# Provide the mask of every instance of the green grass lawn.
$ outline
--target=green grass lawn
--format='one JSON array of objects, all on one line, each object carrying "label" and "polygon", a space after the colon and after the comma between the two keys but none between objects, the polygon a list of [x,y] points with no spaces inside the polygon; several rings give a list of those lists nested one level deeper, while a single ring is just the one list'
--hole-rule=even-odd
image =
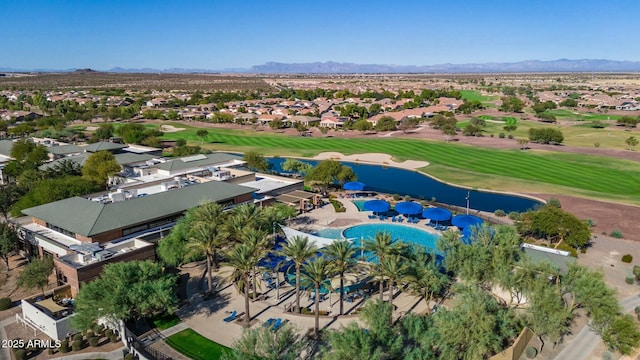
[{"label": "green grass lawn", "polygon": [[215,360],[220,358],[222,354],[231,351],[228,347],[221,345],[206,338],[191,329],[186,329],[170,336],[166,340],[167,344],[177,351],[194,360]]},{"label": "green grass lawn", "polygon": [[[409,159],[429,161],[432,165],[423,170],[446,181],[465,185],[502,190],[506,189],[491,186],[493,178],[508,179],[510,191],[548,191],[607,199],[617,199],[640,204],[640,163],[614,158],[546,151],[520,151],[514,139],[514,149],[495,149],[475,147],[452,143],[408,139],[378,138],[365,139],[327,138],[306,138],[259,132],[222,129],[209,129],[206,147],[215,150],[243,152],[253,150],[272,156],[294,156],[311,157],[323,151],[336,151],[348,154],[376,152],[390,154],[400,161]],[[179,132],[164,134],[163,139],[185,138],[198,145],[201,141],[195,134],[197,129],[176,124],[187,129]],[[526,132],[523,121],[518,121],[519,131]],[[533,122],[530,126],[545,126]],[[479,179],[485,179],[478,185]]]},{"label": "green grass lawn", "polygon": [[174,326],[180,323],[181,321],[179,317],[177,315],[173,314],[164,314],[164,315],[152,318],[151,321],[154,327],[160,330],[164,330]]},{"label": "green grass lawn", "polygon": [[483,103],[486,103],[491,102],[500,98],[499,96],[487,96],[480,94],[480,92],[472,90],[461,90],[462,95],[462,99],[471,101],[473,100],[477,100]]}]

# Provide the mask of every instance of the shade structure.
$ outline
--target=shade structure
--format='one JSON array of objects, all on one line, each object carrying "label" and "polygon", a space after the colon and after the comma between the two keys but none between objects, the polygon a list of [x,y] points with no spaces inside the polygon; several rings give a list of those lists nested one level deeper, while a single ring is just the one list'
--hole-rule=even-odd
[{"label": "shade structure", "polygon": [[400,202],[395,205],[395,211],[401,214],[406,215],[414,215],[421,214],[423,210],[423,206],[418,203],[412,202]]},{"label": "shade structure", "polygon": [[343,185],[343,189],[345,190],[354,191],[361,191],[365,189],[366,186],[367,185],[361,182],[348,182]]},{"label": "shade structure", "polygon": [[451,219],[452,213],[448,210],[442,208],[434,207],[432,208],[428,208],[423,211],[422,214],[423,217],[429,219],[437,221],[445,221]]},{"label": "shade structure", "polygon": [[387,201],[381,200],[369,200],[369,201],[364,202],[363,207],[365,210],[372,211],[376,213],[385,212],[389,210],[390,209],[390,205]]},{"label": "shade structure", "polygon": [[460,214],[453,217],[451,223],[456,226],[464,229],[472,226],[479,225],[483,223],[483,220],[477,216],[464,214]]}]

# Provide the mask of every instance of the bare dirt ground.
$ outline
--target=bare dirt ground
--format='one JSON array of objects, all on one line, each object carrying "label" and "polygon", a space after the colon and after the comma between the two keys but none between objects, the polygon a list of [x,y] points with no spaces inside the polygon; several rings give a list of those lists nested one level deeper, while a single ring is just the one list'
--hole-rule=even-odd
[{"label": "bare dirt ground", "polygon": [[[9,263],[10,271],[6,272],[6,267],[4,261],[0,261],[0,298],[5,297],[9,298],[14,302],[27,297],[40,293],[40,291],[36,289],[23,289],[16,286],[17,277],[27,263],[26,259],[18,255],[10,256]],[[4,311],[0,311],[0,321],[14,315],[12,308]],[[49,287],[53,287],[55,284],[55,275],[52,274],[49,279]]]}]

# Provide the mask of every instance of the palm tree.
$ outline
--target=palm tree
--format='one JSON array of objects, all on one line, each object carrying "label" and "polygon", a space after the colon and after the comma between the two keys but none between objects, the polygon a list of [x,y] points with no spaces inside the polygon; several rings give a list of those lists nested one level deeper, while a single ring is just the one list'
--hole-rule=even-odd
[{"label": "palm tree", "polygon": [[266,224],[266,217],[264,211],[259,207],[253,204],[244,204],[234,208],[230,211],[231,219],[229,223],[230,230],[236,241],[241,241],[241,234],[246,228],[265,229],[270,229],[270,224]]},{"label": "palm tree", "polygon": [[380,300],[384,300],[383,296],[384,286],[384,275],[382,271],[380,271],[380,266],[384,261],[385,257],[397,252],[401,249],[394,243],[390,233],[386,232],[377,232],[373,241],[365,242],[365,250],[370,251],[377,255],[378,259],[378,264],[373,265],[377,272],[380,277],[380,283],[379,287],[380,295]]},{"label": "palm tree", "polygon": [[243,290],[245,301],[245,311],[244,326],[248,327],[250,324],[249,288],[250,281],[249,279],[250,275],[258,261],[254,255],[256,250],[247,244],[238,244],[227,253],[227,261],[229,266],[233,267],[233,271],[231,278],[236,282],[239,291]]},{"label": "palm tree", "polygon": [[[251,228],[249,228],[243,232],[242,243],[247,245],[254,249],[254,253],[253,255],[258,261],[266,256],[273,244],[269,240],[268,233],[262,230]],[[253,281],[252,286],[254,293],[257,292],[256,280],[257,278],[255,268],[252,274]]]},{"label": "palm tree", "polygon": [[404,278],[407,268],[405,261],[399,254],[391,254],[384,257],[380,264],[381,275],[386,276],[389,280],[389,304],[393,307],[393,287],[396,281]]},{"label": "palm tree", "polygon": [[319,301],[320,303],[319,292],[321,286],[326,280],[329,274],[330,264],[324,257],[318,257],[303,265],[304,272],[302,273],[303,281],[307,283],[313,284],[315,291],[315,299],[314,303],[315,313],[315,319],[314,334],[316,339],[319,339]]},{"label": "palm tree", "polygon": [[280,252],[280,254],[290,259],[294,262],[296,271],[296,312],[300,312],[300,270],[304,262],[316,254],[317,250],[316,246],[311,242],[309,241],[308,237],[296,236],[289,240]]},{"label": "palm tree", "polygon": [[193,252],[205,255],[207,263],[208,287],[208,291],[211,292],[213,288],[212,279],[212,272],[218,269],[217,252],[228,243],[228,234],[223,227],[224,217],[223,209],[219,204],[213,203],[207,203],[202,205],[193,212],[193,220],[189,234],[187,247]]},{"label": "palm tree", "polygon": [[423,298],[429,308],[429,303],[435,295],[442,292],[449,282],[448,277],[440,271],[435,263],[435,255],[422,252],[416,252],[410,262],[408,271],[405,280],[408,282],[410,291],[415,295]]},{"label": "palm tree", "polygon": [[345,272],[351,268],[355,262],[354,257],[356,250],[352,242],[345,240],[338,240],[324,248],[323,253],[331,260],[331,270],[340,276],[340,307],[339,314],[343,315],[344,299],[344,278]]}]

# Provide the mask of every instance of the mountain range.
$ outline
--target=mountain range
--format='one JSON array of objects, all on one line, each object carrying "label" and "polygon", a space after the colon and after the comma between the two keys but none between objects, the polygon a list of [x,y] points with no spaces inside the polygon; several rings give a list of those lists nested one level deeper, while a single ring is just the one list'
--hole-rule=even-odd
[{"label": "mountain range", "polygon": [[[296,63],[268,62],[261,65],[255,65],[248,69],[236,68],[215,70],[205,69],[173,68],[166,69],[144,68],[126,68],[118,67],[102,71],[114,73],[176,73],[180,74],[191,73],[250,73],[273,74],[324,74],[339,73],[343,74],[354,73],[514,73],[537,72],[640,72],[640,61],[625,61],[598,59],[559,59],[550,61],[532,60],[513,62],[505,62],[454,64],[449,63],[433,65],[403,65],[363,64],[336,62],[330,61],[326,62]],[[58,70],[52,69],[17,69],[0,67],[0,72],[73,72],[79,69],[73,69]],[[81,69],[84,73],[91,69]]]}]

